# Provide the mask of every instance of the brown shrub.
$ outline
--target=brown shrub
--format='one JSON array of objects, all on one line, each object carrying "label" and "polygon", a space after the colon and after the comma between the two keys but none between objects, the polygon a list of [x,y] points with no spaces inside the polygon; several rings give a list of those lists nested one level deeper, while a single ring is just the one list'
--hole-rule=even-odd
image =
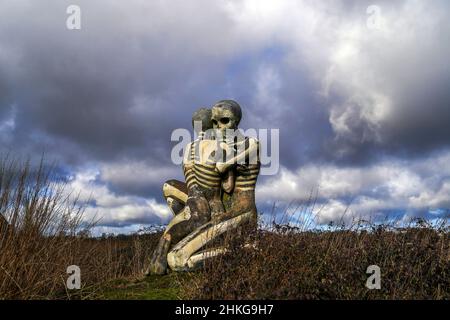
[{"label": "brown shrub", "polygon": [[[372,225],[370,230],[359,228],[335,228],[331,230],[300,231],[286,225],[275,225],[270,230],[260,229],[251,233],[243,239],[226,240],[231,248],[229,253],[221,257],[212,258],[206,262],[203,270],[192,274],[189,281],[184,282],[184,290],[188,299],[450,299],[449,233],[444,220],[438,227],[425,226],[423,220],[404,229],[395,229],[387,225],[376,226]],[[367,266],[376,265],[381,268],[381,290],[369,290],[365,285],[370,274],[366,274]],[[240,245],[244,242],[255,243],[254,247]]]},{"label": "brown shrub", "polygon": [[[94,238],[88,236],[94,223],[87,224],[82,222],[83,208],[77,204],[76,197],[72,197],[65,192],[65,183],[52,176],[52,167],[46,168],[42,160],[38,167],[32,169],[28,162],[23,163],[7,158],[0,159],[0,216],[4,217],[0,221],[0,299],[47,299],[90,298],[99,286],[112,279],[142,275],[146,258],[152,250],[159,236],[157,233],[141,236],[125,236]],[[82,289],[68,292],[66,288],[66,281],[69,276],[66,272],[69,265],[76,265],[80,267]]]}]

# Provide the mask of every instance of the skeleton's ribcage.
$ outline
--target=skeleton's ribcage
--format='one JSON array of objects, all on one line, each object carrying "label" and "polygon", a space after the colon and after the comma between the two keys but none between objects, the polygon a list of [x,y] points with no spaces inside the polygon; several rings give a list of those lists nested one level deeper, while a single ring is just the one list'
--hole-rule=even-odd
[{"label": "skeleton's ribcage", "polygon": [[209,140],[201,141],[197,140],[190,144],[189,147],[188,156],[183,166],[184,173],[188,189],[191,189],[194,185],[198,185],[203,188],[211,190],[212,189],[220,189],[221,185],[221,177],[219,173],[216,169],[215,154],[214,150],[217,145],[216,141],[207,141]]},{"label": "skeleton's ribcage", "polygon": [[[259,173],[260,169],[259,148],[259,144],[257,140],[252,138],[246,138],[245,140],[236,144],[236,158],[239,158],[240,161],[237,162],[239,169],[236,175],[235,186],[235,190],[244,191],[254,191]],[[245,157],[238,154],[247,154]]]},{"label": "skeleton's ribcage", "polygon": [[257,179],[260,169],[260,164],[251,164],[245,167],[246,169],[239,172],[236,177],[235,184],[235,190],[244,191],[250,191],[255,190]]},{"label": "skeleton's ribcage", "polygon": [[210,189],[220,189],[221,185],[221,179],[220,175],[216,170],[215,164],[207,163],[194,163],[194,169],[195,177],[198,185],[203,188]]}]

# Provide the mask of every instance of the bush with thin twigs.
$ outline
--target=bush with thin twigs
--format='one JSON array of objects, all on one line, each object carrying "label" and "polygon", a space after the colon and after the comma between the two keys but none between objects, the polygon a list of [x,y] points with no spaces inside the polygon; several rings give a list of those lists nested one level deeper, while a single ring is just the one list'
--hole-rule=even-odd
[{"label": "bush with thin twigs", "polygon": [[[31,166],[29,162],[22,162],[5,156],[0,161],[0,231],[0,299],[51,299],[88,298],[94,295],[98,287],[113,279],[140,276],[146,260],[157,240],[158,235],[93,238],[89,236],[95,223],[86,223],[83,219],[84,207],[77,204],[77,197],[72,197],[66,188],[64,181],[54,176],[52,167],[47,166],[42,160],[37,167]],[[67,290],[66,281],[69,276],[66,272],[69,265],[78,265],[81,270],[81,290]]]},{"label": "bush with thin twigs", "polygon": [[[186,299],[450,299],[450,266],[449,231],[446,219],[435,225],[431,225],[420,219],[404,228],[395,228],[391,225],[359,224],[352,227],[330,227],[324,230],[304,230],[285,224],[274,223],[270,226],[240,233],[241,237],[231,234],[223,240],[230,249],[226,255],[208,259],[202,270],[191,274],[189,281],[184,281],[183,288]],[[381,271],[381,289],[368,289],[365,284],[369,276],[366,272],[369,265],[378,265]]]}]

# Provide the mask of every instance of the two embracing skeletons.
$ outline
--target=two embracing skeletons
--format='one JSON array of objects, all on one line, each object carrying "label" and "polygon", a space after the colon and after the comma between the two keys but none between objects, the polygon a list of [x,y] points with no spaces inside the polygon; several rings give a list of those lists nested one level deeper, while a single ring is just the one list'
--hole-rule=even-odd
[{"label": "two embracing skeletons", "polygon": [[209,108],[200,108],[193,114],[192,123],[197,136],[185,149],[183,161],[184,182],[173,180],[166,181],[163,186],[163,194],[174,216],[163,233],[151,258],[147,274],[165,274],[168,268],[174,271],[186,271],[201,266],[205,259],[225,253],[228,249],[223,245],[205,247],[227,231],[239,231],[243,225],[257,226],[257,211],[255,201],[255,186],[260,169],[259,144],[257,139],[244,136],[238,128],[242,115],[241,107],[234,100],[221,100]]}]

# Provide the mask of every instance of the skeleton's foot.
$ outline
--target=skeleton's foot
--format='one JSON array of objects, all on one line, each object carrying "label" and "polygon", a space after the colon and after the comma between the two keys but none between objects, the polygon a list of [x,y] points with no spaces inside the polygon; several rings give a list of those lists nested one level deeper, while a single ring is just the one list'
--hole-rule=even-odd
[{"label": "skeleton's foot", "polygon": [[162,258],[158,261],[152,262],[148,268],[146,274],[147,275],[162,275],[166,274],[167,270],[167,259],[163,259],[165,260],[164,262]]},{"label": "skeleton's foot", "polygon": [[230,251],[228,249],[223,247],[219,247],[219,248],[210,249],[199,252],[191,256],[187,261],[188,270],[193,270],[201,268],[206,260],[209,258],[212,258],[226,253]]},{"label": "skeleton's foot", "polygon": [[[185,271],[196,265],[209,256],[201,254],[197,256],[194,256],[190,266],[188,260],[201,248],[211,241],[225,232],[236,229],[244,223],[250,220],[252,216],[252,212],[245,213],[217,224],[210,222],[198,228],[175,245],[168,254],[167,257],[168,263],[170,268],[175,271]],[[218,250],[212,253],[217,255],[223,253],[223,250]]]},{"label": "skeleton's foot", "polygon": [[164,275],[167,271],[167,254],[169,250],[171,239],[170,234],[164,234],[161,238],[159,242],[157,247],[153,253],[149,266],[146,272],[146,275],[154,274],[159,275]]}]

